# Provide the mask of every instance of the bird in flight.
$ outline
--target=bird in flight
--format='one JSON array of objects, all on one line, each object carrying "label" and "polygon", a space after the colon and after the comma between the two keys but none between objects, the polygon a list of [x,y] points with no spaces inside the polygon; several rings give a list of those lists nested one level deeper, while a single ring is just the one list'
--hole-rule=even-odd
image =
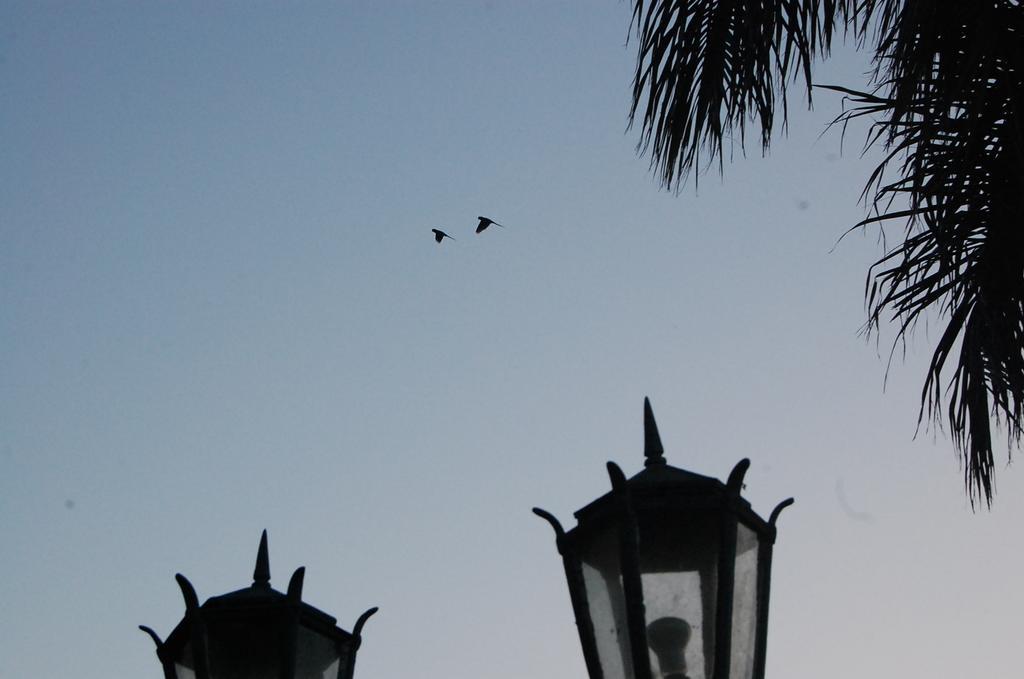
[{"label": "bird in flight", "polygon": [[452,240],[456,240],[446,233],[438,229],[435,228],[430,230],[434,233],[434,238],[437,243],[441,243],[444,238],[448,238]]},{"label": "bird in flight", "polygon": [[479,222],[475,232],[479,234],[490,226],[493,225],[503,228],[503,225],[496,222],[489,218],[481,216],[478,216]]}]

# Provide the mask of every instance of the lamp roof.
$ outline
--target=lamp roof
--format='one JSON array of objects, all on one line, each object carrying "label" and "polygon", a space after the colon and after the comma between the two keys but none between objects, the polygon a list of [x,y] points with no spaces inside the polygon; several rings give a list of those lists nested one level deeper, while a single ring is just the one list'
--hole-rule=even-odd
[{"label": "lamp roof", "polygon": [[[625,484],[629,494],[635,500],[665,501],[695,506],[720,506],[727,502],[750,521],[760,526],[766,523],[753,512],[748,501],[740,496],[743,485],[743,477],[749,466],[749,460],[743,459],[734,468],[725,483],[718,479],[672,466],[666,462],[660,436],[649,399],[644,397],[644,449],[645,465],[642,470],[626,480]],[[599,517],[612,509],[615,490],[611,490],[573,513],[579,523],[583,523]]]},{"label": "lamp roof", "polygon": [[162,645],[168,649],[178,647],[188,641],[195,614],[199,614],[203,617],[252,611],[279,611],[283,614],[290,609],[297,612],[297,619],[301,624],[337,641],[343,643],[354,640],[358,643],[361,627],[365,621],[377,608],[371,609],[360,618],[352,632],[339,628],[335,617],[301,600],[305,568],[300,566],[292,575],[286,592],[280,592],[270,586],[270,576],[267,534],[264,529],[260,541],[252,585],[221,595],[210,597],[200,607],[194,588],[188,580],[180,574],[176,576],[186,602],[186,614]]}]

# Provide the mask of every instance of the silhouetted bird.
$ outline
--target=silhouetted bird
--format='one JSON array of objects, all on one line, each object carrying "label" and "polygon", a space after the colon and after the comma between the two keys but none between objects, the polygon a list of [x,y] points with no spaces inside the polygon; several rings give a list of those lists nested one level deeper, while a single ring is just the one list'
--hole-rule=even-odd
[{"label": "silhouetted bird", "polygon": [[504,229],[503,225],[502,225],[486,217],[478,216],[479,222],[475,232],[478,234],[480,233],[492,225],[498,226]]},{"label": "silhouetted bird", "polygon": [[456,240],[446,233],[436,228],[431,230],[433,232],[436,243],[441,243],[444,238],[448,238],[454,240]]}]

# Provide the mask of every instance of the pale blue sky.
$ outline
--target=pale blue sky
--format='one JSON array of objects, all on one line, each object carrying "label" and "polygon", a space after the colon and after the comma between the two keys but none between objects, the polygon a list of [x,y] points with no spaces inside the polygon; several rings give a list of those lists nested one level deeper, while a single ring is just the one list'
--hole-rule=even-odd
[{"label": "pale blue sky", "polygon": [[[306,598],[348,628],[369,605],[382,609],[367,625],[357,677],[585,677],[560,563],[549,528],[529,512],[537,504],[563,518],[608,488],[603,462],[614,458],[629,474],[641,468],[643,396],[651,396],[670,463],[720,477],[749,455],[748,496],[762,513],[790,494],[798,500],[779,520],[767,676],[797,679],[923,676],[1015,676],[1019,627],[1022,487],[1018,472],[1001,468],[995,511],[970,513],[954,454],[943,436],[912,436],[929,337],[923,329],[883,389],[887,347],[862,340],[864,270],[880,252],[875,232],[835,241],[863,213],[855,201],[874,157],[857,158],[863,131],[852,132],[842,158],[837,135],[818,136],[840,102],[824,94],[810,115],[794,104],[793,128],[766,159],[756,151],[676,196],[660,190],[625,127],[633,53],[625,44],[629,5],[607,2],[174,3],[4,3],[0,12],[0,396],[0,677],[160,677],[160,668],[140,622],[167,634],[184,611],[173,573],[186,573],[203,598],[248,584],[260,529],[269,528],[273,582],[282,588],[294,567],[307,565]],[[866,62],[846,51],[817,71],[819,81],[855,84]],[[476,215],[488,215],[508,226],[473,236]],[[459,240],[433,243],[432,227],[441,227]]]}]

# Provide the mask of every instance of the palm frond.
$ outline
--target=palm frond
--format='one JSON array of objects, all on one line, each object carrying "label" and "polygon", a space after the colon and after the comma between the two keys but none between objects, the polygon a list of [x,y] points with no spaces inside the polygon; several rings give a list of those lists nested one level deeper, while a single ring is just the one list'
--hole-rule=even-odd
[{"label": "palm frond", "polygon": [[[930,2],[909,0],[861,6],[867,17],[877,11],[875,92],[846,91],[857,105],[842,116],[844,120],[865,115],[875,119],[875,137],[889,150],[868,186],[876,214],[860,223],[902,221],[905,239],[883,256],[870,271],[869,330],[877,330],[883,321],[899,319],[898,340],[930,309],[945,317],[945,329],[934,349],[922,393],[920,418],[945,419],[964,464],[965,484],[972,505],[982,500],[990,507],[994,491],[993,421],[1006,427],[1008,456],[1024,434],[1024,177],[1024,7],[1010,1]],[[890,209],[895,196],[904,196],[910,208]],[[953,371],[944,390],[942,384],[946,370]],[[890,172],[897,174],[893,181],[882,183]]]},{"label": "palm frond", "polygon": [[877,331],[883,322],[896,322],[895,348],[927,313],[937,313],[946,323],[926,374],[918,423],[946,421],[964,465],[965,485],[972,505],[981,500],[990,505],[994,491],[993,423],[1006,427],[1008,456],[1024,435],[1024,169],[1024,1],[1014,0],[634,0],[630,32],[636,31],[638,50],[629,125],[640,121],[638,152],[646,154],[664,186],[677,188],[692,169],[717,162],[721,172],[726,141],[744,148],[747,123],[759,125],[762,150],[769,146],[776,123],[778,100],[785,129],[788,83],[802,79],[810,105],[812,60],[827,55],[838,27],[876,54],[870,93],[833,86],[855,104],[834,122],[865,116],[874,122],[867,143],[884,147],[884,159],[870,176],[862,194],[871,206],[871,215],[855,226],[902,224],[904,238],[871,267],[866,284],[869,332]]},{"label": "palm frond", "polygon": [[854,0],[650,0],[634,0],[633,22],[639,43],[629,124],[641,121],[639,153],[650,153],[651,164],[666,187],[677,187],[694,166],[700,167],[703,154],[721,169],[724,141],[738,142],[742,151],[748,120],[759,122],[761,147],[768,148],[776,120],[776,96],[781,100],[783,128],[786,122],[786,81],[802,75],[810,104],[811,62],[816,55],[829,52],[837,17],[852,11]]}]

